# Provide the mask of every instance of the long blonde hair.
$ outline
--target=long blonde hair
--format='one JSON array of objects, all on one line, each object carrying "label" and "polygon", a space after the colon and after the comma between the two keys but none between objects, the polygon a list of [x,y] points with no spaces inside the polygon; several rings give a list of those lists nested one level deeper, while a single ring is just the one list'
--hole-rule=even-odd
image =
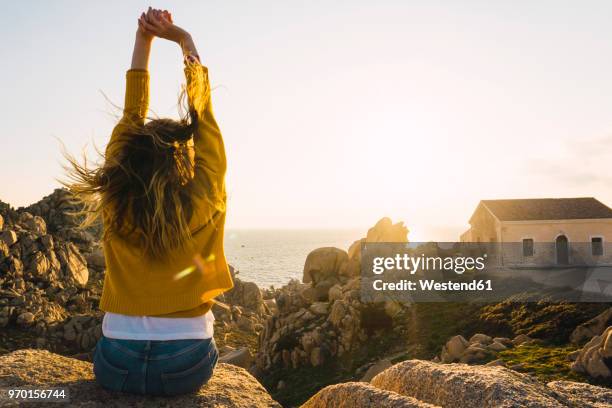
[{"label": "long blonde hair", "polygon": [[193,214],[191,179],[188,175],[193,173],[193,164],[186,151],[186,144],[193,136],[198,119],[195,111],[190,110],[188,115],[182,115],[181,120],[165,119],[151,119],[145,124],[126,123],[125,117],[118,132],[108,145],[105,153],[101,153],[102,165],[90,168],[85,157],[82,164],[71,155],[64,151],[68,164],[64,166],[68,179],[60,182],[70,190],[84,208],[80,213],[84,216],[81,226],[86,227],[103,220],[103,239],[107,239],[114,234],[121,236],[136,235],[142,248],[147,255],[161,257],[181,246],[192,237],[188,222]]}]

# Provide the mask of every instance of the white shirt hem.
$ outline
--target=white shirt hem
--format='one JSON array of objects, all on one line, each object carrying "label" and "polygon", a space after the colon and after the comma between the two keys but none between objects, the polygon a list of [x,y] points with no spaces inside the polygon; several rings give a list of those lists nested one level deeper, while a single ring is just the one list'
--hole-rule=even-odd
[{"label": "white shirt hem", "polygon": [[141,333],[119,332],[106,330],[103,335],[108,338],[127,340],[171,340],[194,339],[208,339],[213,337],[206,333],[195,333],[191,332],[181,333],[156,334],[148,333]]}]

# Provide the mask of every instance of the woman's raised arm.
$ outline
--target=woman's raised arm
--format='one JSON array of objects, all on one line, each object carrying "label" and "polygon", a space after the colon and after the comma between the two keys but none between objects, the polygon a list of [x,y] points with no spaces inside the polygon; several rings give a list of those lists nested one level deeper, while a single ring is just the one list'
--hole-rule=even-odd
[{"label": "woman's raised arm", "polygon": [[143,25],[146,31],[158,37],[172,41],[180,45],[185,59],[185,73],[187,84],[187,92],[190,108],[196,112],[198,121],[194,138],[195,151],[196,181],[207,191],[207,195],[212,194],[215,198],[224,200],[225,193],[224,178],[227,166],[223,140],[212,110],[210,98],[210,86],[207,68],[202,65],[193,40],[189,33],[172,22],[172,16],[166,11],[157,10],[152,13],[151,18],[147,18]]},{"label": "woman's raised arm", "polygon": [[132,55],[131,67],[126,74],[126,84],[123,111],[122,117],[114,128],[109,142],[106,149],[106,157],[114,156],[114,152],[119,150],[122,137],[131,126],[143,125],[148,110],[149,100],[149,81],[148,64],[151,47],[154,36],[146,31],[142,23],[152,11],[150,8],[146,15],[142,13],[138,21],[138,27],[135,38],[134,47]]}]

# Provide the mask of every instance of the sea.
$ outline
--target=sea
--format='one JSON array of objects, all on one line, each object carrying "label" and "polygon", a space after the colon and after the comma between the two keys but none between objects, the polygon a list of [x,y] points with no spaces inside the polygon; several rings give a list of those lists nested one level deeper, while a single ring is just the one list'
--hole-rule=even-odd
[{"label": "sea", "polygon": [[306,229],[300,230],[280,229],[276,230],[260,229],[228,229],[225,234],[225,247],[226,257],[229,263],[239,270],[238,276],[241,280],[255,282],[261,288],[267,288],[273,286],[277,288],[286,284],[292,279],[302,280],[303,267],[307,256],[312,250],[322,247],[336,247],[346,250],[355,241],[365,236],[366,231],[362,229]]}]

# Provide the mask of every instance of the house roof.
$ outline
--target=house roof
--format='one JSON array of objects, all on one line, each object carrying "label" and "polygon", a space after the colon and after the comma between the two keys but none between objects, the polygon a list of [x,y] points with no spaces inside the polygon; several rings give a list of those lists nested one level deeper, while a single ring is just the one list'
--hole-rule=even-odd
[{"label": "house roof", "polygon": [[599,219],[612,218],[612,209],[602,203],[593,197],[583,197],[579,198],[555,198],[533,199],[482,200],[481,204],[488,208],[491,213],[501,221],[524,221],[547,220],[580,219]]}]

